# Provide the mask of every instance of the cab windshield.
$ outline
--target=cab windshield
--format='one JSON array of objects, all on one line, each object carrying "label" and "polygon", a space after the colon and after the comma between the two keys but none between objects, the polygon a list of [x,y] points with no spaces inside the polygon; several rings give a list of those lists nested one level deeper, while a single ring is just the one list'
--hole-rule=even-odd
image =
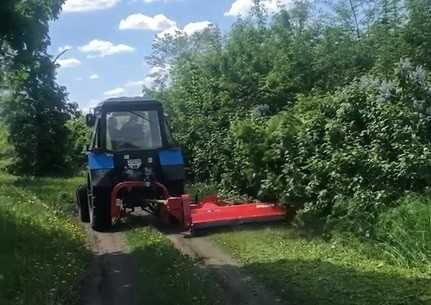
[{"label": "cab windshield", "polygon": [[106,149],[113,151],[136,150],[150,150],[157,149],[162,147],[162,141],[158,113],[157,111],[132,111],[128,112],[108,112],[106,117],[107,121],[106,128]]}]

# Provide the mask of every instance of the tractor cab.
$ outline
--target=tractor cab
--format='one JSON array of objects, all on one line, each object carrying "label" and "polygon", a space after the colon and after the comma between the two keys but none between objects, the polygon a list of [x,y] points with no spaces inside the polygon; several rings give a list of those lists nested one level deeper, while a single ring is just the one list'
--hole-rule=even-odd
[{"label": "tractor cab", "polygon": [[[115,215],[117,205],[127,209],[133,209],[138,206],[150,210],[154,207],[148,200],[164,199],[171,196],[179,196],[183,194],[185,177],[183,156],[180,147],[173,141],[161,103],[157,101],[140,98],[116,98],[106,100],[98,105],[93,112],[86,116],[87,125],[92,128],[92,136],[88,151],[88,168],[86,192],[89,211],[87,214],[85,204],[81,204],[83,207],[82,214],[91,221],[93,228],[103,229],[110,226],[112,217],[120,215]],[[115,200],[114,208],[109,209],[107,202]]]}]

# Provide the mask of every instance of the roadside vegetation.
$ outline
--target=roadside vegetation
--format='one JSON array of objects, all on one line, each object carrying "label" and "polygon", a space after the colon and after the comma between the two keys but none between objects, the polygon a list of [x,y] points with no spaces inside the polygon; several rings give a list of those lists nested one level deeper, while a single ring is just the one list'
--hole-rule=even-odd
[{"label": "roadside vegetation", "polygon": [[[81,154],[83,149],[80,140],[82,118],[77,104],[68,101],[68,95],[65,87],[57,84],[57,69],[59,65],[56,57],[48,53],[48,48],[50,44],[49,29],[50,22],[58,18],[65,0],[45,0],[35,1],[13,0],[3,0],[0,9],[0,74],[0,129],[5,128],[6,133],[0,133],[3,142],[7,133],[7,142],[15,153],[8,155],[8,160],[0,162],[0,167],[6,167],[9,172],[18,175],[35,176],[58,175],[76,173],[82,168],[82,159]],[[4,152],[0,151],[1,158]]]},{"label": "roadside vegetation", "polygon": [[90,254],[86,242],[86,237],[83,229],[71,213],[74,207],[73,197],[74,189],[81,179],[59,179],[47,178],[27,179],[1,174],[0,181],[0,303],[7,305],[38,305],[42,304],[51,305],[70,305],[79,304],[79,282],[89,263]]},{"label": "roadside vegetation", "polygon": [[138,271],[139,299],[142,304],[156,304],[160,305],[183,304],[212,305],[223,304],[223,292],[213,279],[211,274],[199,267],[197,263],[190,258],[180,253],[165,236],[155,229],[150,227],[135,228],[126,234],[131,248],[132,254],[139,267]]},{"label": "roadside vegetation", "polygon": [[[87,130],[79,128],[82,119],[76,105],[67,101],[67,89],[56,82],[58,63],[47,51],[50,44],[49,24],[59,16],[64,0],[42,0],[38,1],[4,0],[0,6],[0,225],[0,303],[15,305],[71,305],[79,303],[79,282],[87,266],[90,257],[83,228],[75,220],[74,197],[75,187],[83,180],[64,178],[63,174],[79,172],[82,165],[82,138]],[[54,175],[58,178],[39,178]]]},{"label": "roadside vegetation", "polygon": [[397,305],[431,305],[431,263],[418,263],[414,268],[398,262],[388,261],[388,255],[392,258],[385,245],[360,242],[354,237],[346,238],[346,236],[334,237],[329,241],[319,237],[302,236],[296,229],[290,228],[284,225],[261,228],[246,227],[238,230],[215,234],[212,237],[217,243],[241,262],[245,271],[252,274],[289,304],[316,305],[365,305],[374,304]]},{"label": "roadside vegetation", "polygon": [[225,35],[215,26],[191,36],[179,34],[163,36],[155,41],[148,63],[162,71],[169,70],[169,77],[160,76],[158,89],[147,88],[144,92],[162,100],[170,112],[171,122],[178,142],[184,145],[192,181],[217,185],[220,193],[231,198],[249,197],[266,201],[279,201],[295,214],[294,226],[326,237],[341,231],[376,244],[384,243],[391,260],[403,261],[406,266],[430,262],[429,241],[431,162],[431,63],[427,54],[431,41],[431,7],[428,0],[391,0],[345,1],[328,1],[322,11],[322,1],[295,1],[291,7],[272,16],[267,15],[263,4],[256,0],[251,17],[238,19]]}]

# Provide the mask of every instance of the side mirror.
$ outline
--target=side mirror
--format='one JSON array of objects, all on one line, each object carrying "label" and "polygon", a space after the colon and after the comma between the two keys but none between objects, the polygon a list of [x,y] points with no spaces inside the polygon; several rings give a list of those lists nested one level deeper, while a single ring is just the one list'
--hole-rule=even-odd
[{"label": "side mirror", "polygon": [[90,113],[86,115],[86,125],[89,127],[93,127],[95,123],[96,119],[94,114]]}]

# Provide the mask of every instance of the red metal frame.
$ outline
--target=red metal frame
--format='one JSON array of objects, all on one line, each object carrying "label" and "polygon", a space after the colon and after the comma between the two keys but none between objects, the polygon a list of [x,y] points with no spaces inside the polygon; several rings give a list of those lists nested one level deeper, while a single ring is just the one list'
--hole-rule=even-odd
[{"label": "red metal frame", "polygon": [[286,218],[286,211],[276,204],[266,203],[246,203],[234,204],[222,201],[216,196],[208,196],[198,203],[193,203],[189,195],[184,195],[180,197],[169,198],[161,208],[161,217],[163,222],[169,223],[172,216],[174,218],[188,230],[192,230],[225,225],[255,222],[263,222],[281,220]]},{"label": "red metal frame", "polygon": [[[116,201],[118,197],[119,192],[124,189],[130,191],[134,188],[141,188],[148,187],[148,182],[136,181],[127,181],[116,184],[111,193],[111,218],[121,218],[121,207],[117,205]],[[167,188],[163,184],[156,182],[151,182],[149,187],[155,187],[159,188],[162,192],[163,199],[169,198],[169,193]]]},{"label": "red metal frame", "polygon": [[[163,184],[156,182],[152,182],[150,187],[161,189],[163,200],[160,204],[160,218],[163,223],[169,224],[174,219],[187,230],[191,230],[217,226],[229,225],[235,223],[243,223],[280,220],[286,218],[286,211],[278,205],[273,203],[247,203],[235,204],[223,201],[216,196],[210,196],[206,197],[198,203],[193,203],[191,196],[186,194],[179,197],[169,197],[169,193],[167,189]],[[128,181],[117,184],[114,188],[111,195],[111,213],[112,217],[121,217],[121,207],[116,204],[116,200],[120,191],[124,189],[130,190],[133,188],[148,187],[148,183],[137,181]]]}]

